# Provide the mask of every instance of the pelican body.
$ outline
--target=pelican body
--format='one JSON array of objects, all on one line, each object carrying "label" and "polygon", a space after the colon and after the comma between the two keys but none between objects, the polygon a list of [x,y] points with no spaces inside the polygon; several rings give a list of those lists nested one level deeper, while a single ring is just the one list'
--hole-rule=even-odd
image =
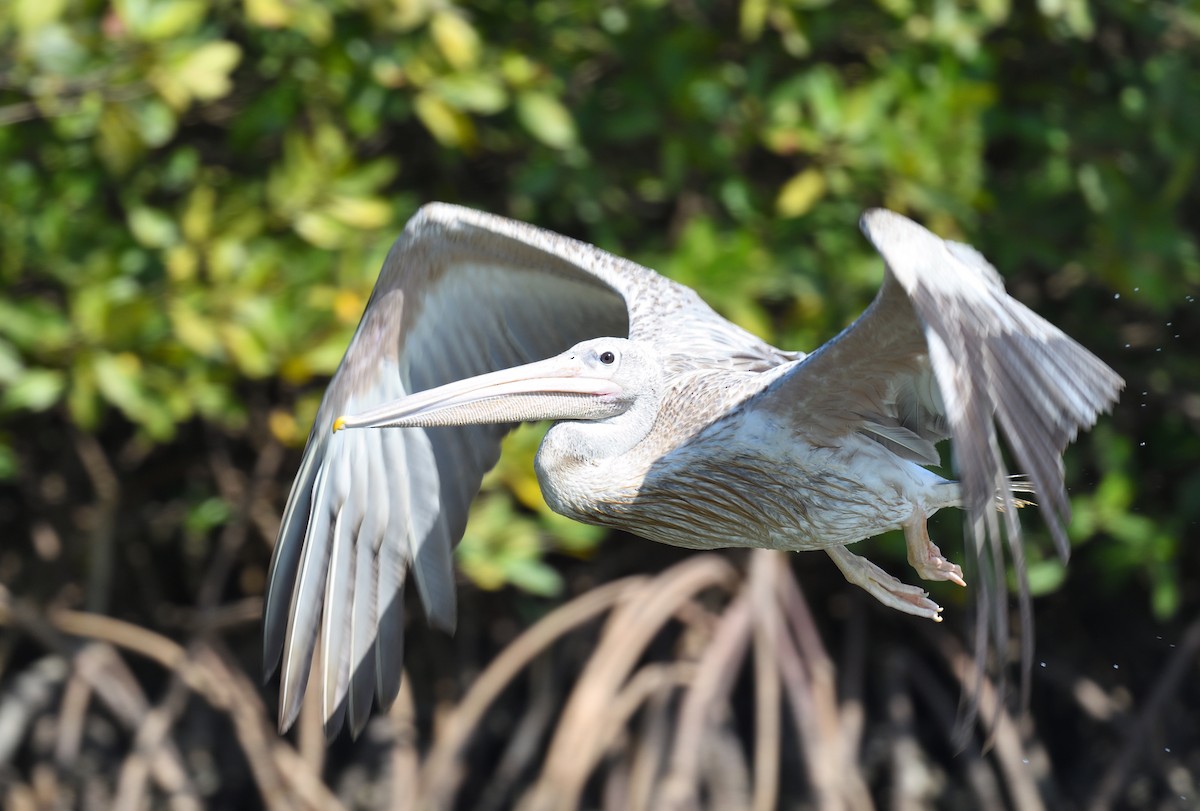
[{"label": "pelican body", "polygon": [[[285,512],[269,578],[264,632],[267,671],[281,667],[280,728],[293,723],[317,651],[327,732],[334,735],[348,715],[355,734],[366,724],[373,697],[386,706],[397,694],[402,663],[402,590],[411,569],[431,623],[452,629],[456,607],[451,557],[482,475],[496,462],[502,435],[521,422],[552,420],[534,464],[549,507],[579,521],[626,530],[651,540],[696,549],[737,546],[826,551],[846,578],[894,609],[936,620],[942,610],[921,588],[906,585],[847,547],[893,528],[904,530],[910,562],[920,577],[966,585],[961,571],[929,539],[925,520],[944,506],[967,510],[972,552],[983,560],[982,601],[991,608],[979,631],[1006,637],[1002,560],[1005,542],[1025,586],[1015,492],[1035,489],[1063,557],[1069,513],[1060,455],[1068,442],[1114,402],[1124,382],[1095,356],[1005,293],[999,273],[972,247],[941,239],[901,215],[874,209],[863,216],[860,227],[886,260],[884,283],[873,304],[847,329],[812,354],[778,350],[720,317],[691,290],[627,260],[536,227],[453,206],[433,203],[416,214],[390,252],[362,322],[322,402]],[[1001,455],[997,424],[1029,480],[1010,480]],[[951,438],[956,481],[929,470],[940,462],[936,444]],[[1028,590],[1020,590],[1023,621],[1030,622]]]}]

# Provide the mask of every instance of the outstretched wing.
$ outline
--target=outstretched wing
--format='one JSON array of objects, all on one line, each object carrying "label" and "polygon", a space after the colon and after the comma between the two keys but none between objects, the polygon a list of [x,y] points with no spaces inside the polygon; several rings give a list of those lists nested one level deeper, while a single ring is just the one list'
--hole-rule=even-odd
[{"label": "outstretched wing", "polygon": [[318,637],[327,733],[335,735],[348,709],[355,734],[366,724],[373,694],[386,706],[398,693],[402,662],[404,582],[411,568],[430,622],[452,629],[456,613],[451,551],[465,528],[469,506],[486,471],[495,464],[506,426],[331,432],[333,419],[445,383],[549,357],[585,339],[604,336],[629,336],[681,347],[677,363],[711,362],[743,368],[767,367],[788,358],[718,316],[691,291],[643,267],[586,244],[532,226],[454,206],[433,203],[417,212],[391,249],[357,331],[323,399],[286,506],[267,584],[263,656],[268,674],[281,666],[280,728],[290,727],[299,711]]},{"label": "outstretched wing", "polygon": [[[791,408],[824,437],[834,438],[856,432],[870,435],[903,457],[922,464],[937,464],[936,442],[949,439],[979,560],[992,567],[991,577],[984,577],[985,604],[993,607],[991,630],[1004,639],[1002,537],[1006,539],[1022,582],[1022,614],[1028,630],[1028,601],[1019,531],[997,429],[997,422],[1019,468],[1028,476],[1061,555],[1067,557],[1069,505],[1063,477],[1062,454],[1067,444],[1112,406],[1124,384],[1120,377],[1089,351],[1007,294],[995,268],[973,247],[941,239],[902,215],[876,209],[863,214],[860,227],[886,261],[886,273],[881,292],[860,318],[777,383],[771,394],[776,408]],[[982,611],[978,649],[986,647],[988,627]],[[1002,533],[995,507],[999,496],[1005,522]],[[1026,646],[1026,668],[1032,650]]]}]

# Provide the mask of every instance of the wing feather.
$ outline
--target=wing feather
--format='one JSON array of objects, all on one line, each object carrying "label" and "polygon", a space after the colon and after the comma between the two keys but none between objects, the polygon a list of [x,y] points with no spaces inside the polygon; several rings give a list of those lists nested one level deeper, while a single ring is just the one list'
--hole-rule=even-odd
[{"label": "wing feather", "polygon": [[[1022,585],[1020,600],[1023,628],[1022,659],[1029,669],[1031,625],[1023,549],[997,427],[997,422],[1018,466],[1028,474],[1064,560],[1068,550],[1065,528],[1070,512],[1063,477],[1062,453],[1068,443],[1112,406],[1124,384],[1120,377],[1091,353],[1006,293],[1000,276],[980,253],[968,245],[942,240],[910,220],[892,212],[874,209],[862,216],[862,230],[884,258],[887,269],[881,291],[866,312],[836,338],[808,357],[772,388],[773,407],[793,409],[829,439],[859,431],[872,436],[913,461],[924,452],[889,427],[897,424],[928,440],[950,437],[974,554],[980,556],[985,594],[977,643],[986,648],[988,631],[1003,639],[1008,629],[1003,610],[1003,550],[1006,545]],[[997,497],[1006,517],[1001,523],[996,516]],[[929,392],[929,376],[937,383]]]},{"label": "wing feather", "polygon": [[354,596],[349,641],[350,665],[348,703],[347,712],[352,734],[356,737],[363,731],[369,718],[376,685],[377,673],[374,659],[375,641],[378,631],[378,619],[376,613],[376,594],[379,559],[369,544],[360,539],[355,548]]}]

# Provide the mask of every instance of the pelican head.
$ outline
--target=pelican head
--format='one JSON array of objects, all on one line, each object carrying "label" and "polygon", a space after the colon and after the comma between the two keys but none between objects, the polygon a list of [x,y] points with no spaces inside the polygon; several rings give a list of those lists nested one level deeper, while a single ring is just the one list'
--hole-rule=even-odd
[{"label": "pelican head", "polygon": [[650,344],[619,338],[599,338],[582,342],[559,355],[545,360],[464,379],[395,400],[358,415],[338,417],[333,426],[335,432],[345,428],[392,427],[432,427],[541,421],[603,421],[626,414],[640,400],[657,400],[662,374],[660,361]]}]

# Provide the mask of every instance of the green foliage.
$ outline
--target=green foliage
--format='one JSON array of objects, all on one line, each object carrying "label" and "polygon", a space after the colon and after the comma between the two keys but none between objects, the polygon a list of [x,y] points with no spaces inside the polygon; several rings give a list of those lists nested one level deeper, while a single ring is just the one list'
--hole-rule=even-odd
[{"label": "green foliage", "polygon": [[[1100,486],[1077,498],[1076,541],[1106,538],[1106,566],[1115,582],[1135,576],[1151,585],[1155,609],[1166,615],[1178,605],[1181,585],[1172,563],[1196,505],[1197,372],[1188,350],[1198,339],[1190,292],[1200,286],[1200,252],[1194,227],[1200,16],[1186,6],[1047,0],[1033,9],[1006,2],[759,0],[719,3],[482,0],[472,4],[415,0],[251,0],[211,4],[194,0],[120,0],[114,3],[16,0],[0,23],[4,59],[0,103],[0,409],[12,425],[45,426],[35,415],[60,415],[87,432],[125,420],[150,444],[171,442],[181,424],[200,418],[229,433],[246,430],[256,407],[247,393],[269,391],[265,423],[280,443],[302,444],[324,378],[332,372],[354,328],[388,244],[418,203],[441,198],[536,221],[644,261],[695,287],[729,317],[782,345],[809,349],[849,322],[874,294],[881,269],[852,227],[861,208],[878,203],[913,214],[946,235],[968,238],[1010,275],[1014,290],[1121,368],[1132,388],[1113,426],[1071,458],[1073,482],[1099,468]],[[535,491],[530,433],[491,479],[463,546],[463,568],[479,581],[553,592],[558,580],[540,556],[549,547],[585,555],[601,533],[551,518]],[[1038,588],[1053,590],[1063,575],[1053,562],[1033,561]],[[191,507],[191,525],[213,527],[224,515],[202,502]],[[0,439],[0,478],[17,475],[18,460]]]}]

